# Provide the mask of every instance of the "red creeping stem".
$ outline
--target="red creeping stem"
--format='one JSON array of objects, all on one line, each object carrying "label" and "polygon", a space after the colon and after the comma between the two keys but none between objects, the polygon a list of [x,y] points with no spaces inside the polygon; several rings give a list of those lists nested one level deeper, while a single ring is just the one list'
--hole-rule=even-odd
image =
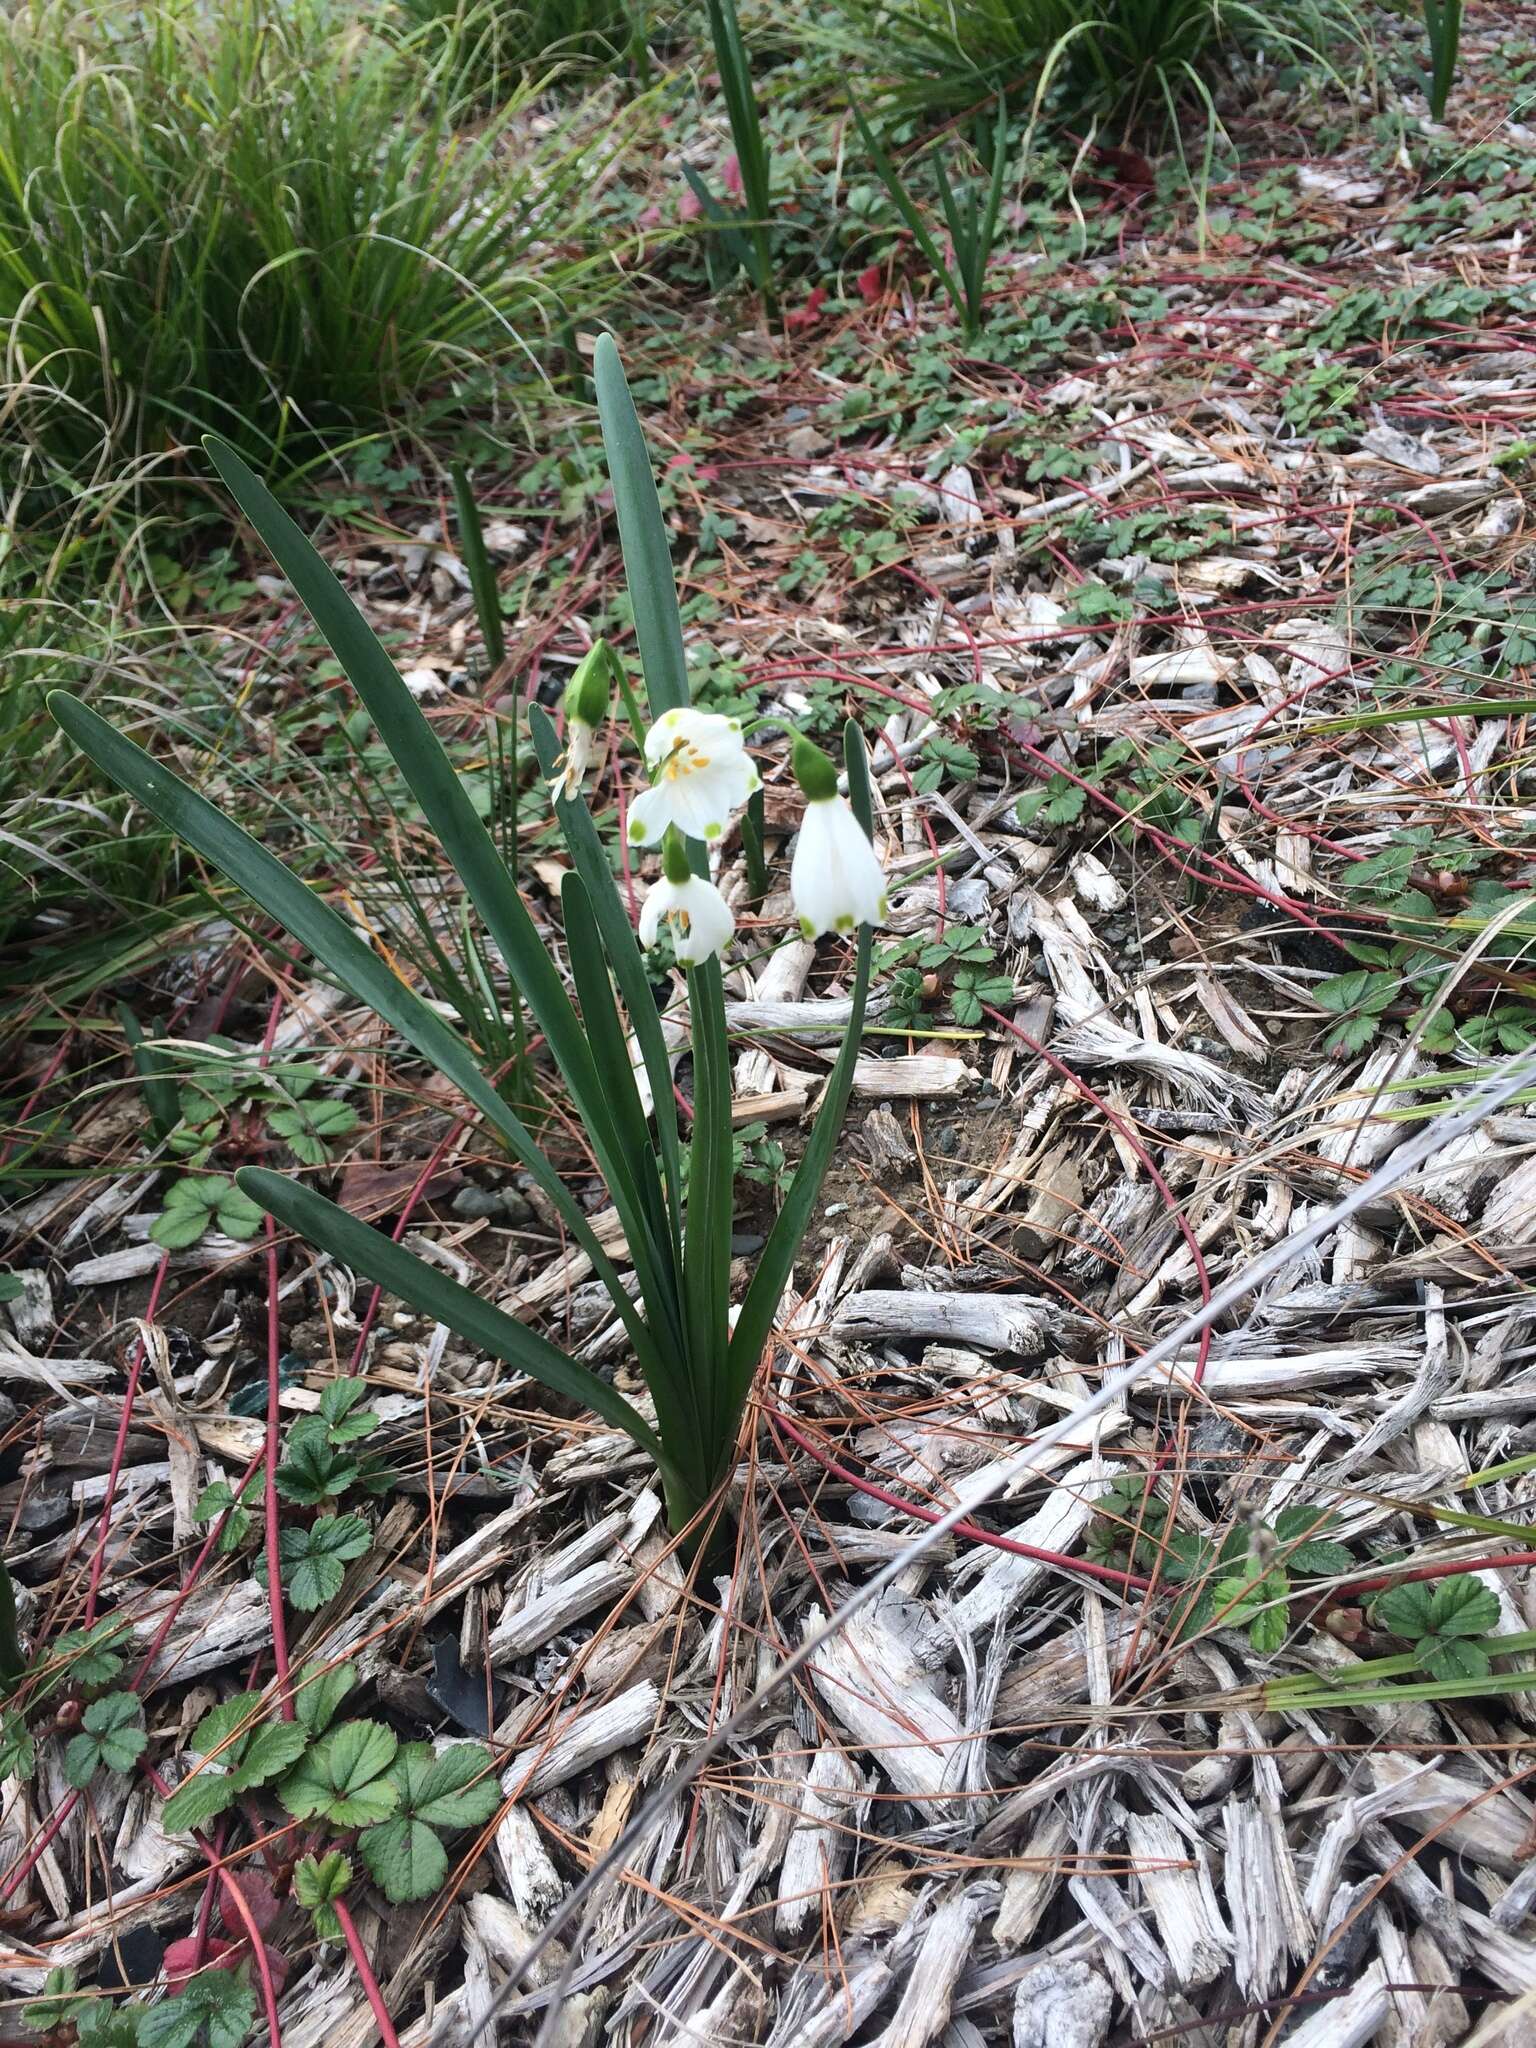
[{"label": "red creeping stem", "polygon": [[[231,1872],[207,1837],[195,1831],[193,1837],[243,1924],[252,1952],[252,1959],[262,1994],[272,2048],[281,2048],[281,2034],[277,2011],[276,1996],[265,1944],[248,1902]],[[164,1800],[170,1796],[172,1788],[155,1768],[141,1760],[141,1769]]]},{"label": "red creeping stem", "polygon": [[[984,1529],[969,1520],[956,1524],[953,1531],[957,1537],[1072,1572],[1113,1583],[1127,1590],[1149,1590],[1153,1583],[1149,1578],[1035,1546]],[[825,1452],[780,1411],[767,1410],[767,1418],[775,1433],[782,1431],[826,1471],[863,1494],[932,1526],[942,1518],[939,1512],[905,1498],[879,1484],[859,1476]]]},{"label": "red creeping stem", "polygon": [[[90,1569],[83,1620],[87,1628],[95,1621],[100,1588],[116,1493],[145,1355],[145,1346],[141,1336],[135,1343],[128,1370],[127,1383],[108,1473],[94,1552]],[[145,1322],[153,1322],[169,1268],[170,1255],[168,1251],[161,1254],[144,1314]]]},{"label": "red creeping stem", "polygon": [[[264,1488],[264,1536],[274,1660],[282,1719],[294,1720],[295,1710],[288,1681],[289,1663],[280,1563],[279,1512],[276,1477],[279,1460],[279,1418],[281,1341],[275,1219],[268,1213],[264,1219],[264,1267],[267,1296],[267,1391]],[[286,993],[280,986],[272,1001],[258,1065],[265,1067],[270,1061]]]},{"label": "red creeping stem", "polygon": [[354,1922],[344,1899],[338,1897],[331,1902],[385,2048],[399,2048],[398,2037]]},{"label": "red creeping stem", "polygon": [[[180,1610],[193,1589],[224,1526],[230,1509],[225,1509],[215,1520],[175,1599],[170,1604],[129,1686],[135,1692],[143,1683]],[[83,1794],[76,1790],[57,1806],[26,1852],[0,1883],[0,1905],[20,1886],[77,1807]],[[264,1453],[256,1454],[235,1488],[236,1499],[256,1470]]]}]

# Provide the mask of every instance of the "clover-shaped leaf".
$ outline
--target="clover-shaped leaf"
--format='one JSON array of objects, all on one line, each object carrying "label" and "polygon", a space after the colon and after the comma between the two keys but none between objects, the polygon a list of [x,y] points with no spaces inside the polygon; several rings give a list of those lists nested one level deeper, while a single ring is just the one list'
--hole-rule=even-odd
[{"label": "clover-shaped leaf", "polygon": [[287,1498],[301,1505],[315,1506],[340,1496],[358,1476],[358,1459],[334,1448],[326,1439],[325,1426],[318,1417],[306,1417],[305,1421],[321,1423],[319,1429],[300,1434],[296,1427],[289,1435],[286,1454],[276,1473],[276,1487]]},{"label": "clover-shaped leaf", "polygon": [[127,1691],[107,1694],[84,1709],[81,1731],[72,1738],[65,1751],[64,1772],[67,1782],[76,1789],[85,1787],[100,1767],[120,1773],[130,1769],[146,1746],[147,1738],[141,1719],[141,1705],[136,1695]]},{"label": "clover-shaped leaf", "polygon": [[262,1226],[263,1211],[226,1176],[215,1175],[203,1177],[188,1177],[173,1183],[167,1192],[162,1213],[150,1227],[150,1237],[167,1250],[184,1249],[196,1243],[214,1223],[227,1236],[242,1240],[252,1238]]},{"label": "clover-shaped leaf", "polygon": [[279,1784],[278,1795],[286,1809],[297,1819],[321,1818],[338,1827],[366,1826],[385,1820],[397,1807],[400,1788],[388,1774],[398,1746],[394,1733],[379,1722],[362,1720],[341,1722],[322,1736]]},{"label": "clover-shaped leaf", "polygon": [[332,1902],[346,1891],[352,1880],[353,1868],[348,1858],[339,1851],[332,1851],[322,1857],[309,1856],[300,1860],[293,1871],[293,1894],[298,1904],[311,1914],[317,1937],[323,1941],[340,1941],[343,1934]]},{"label": "clover-shaped leaf", "polygon": [[251,1506],[261,1495],[261,1480],[254,1474],[241,1488],[238,1497],[227,1481],[217,1479],[204,1489],[194,1509],[194,1520],[199,1523],[216,1520],[221,1515],[225,1516],[215,1547],[220,1554],[231,1554],[239,1548],[250,1532],[253,1520]]},{"label": "clover-shaped leaf", "polygon": [[297,1717],[313,1738],[330,1727],[340,1706],[355,1684],[357,1675],[355,1664],[347,1662],[334,1666],[306,1666],[297,1674],[293,1698]]},{"label": "clover-shaped leaf", "polygon": [[250,2031],[255,2017],[255,1995],[242,1976],[214,1967],[191,1978],[179,1992],[144,2011],[138,2021],[138,2048],[208,2048],[239,2048]]},{"label": "clover-shaped leaf", "polygon": [[359,1377],[347,1376],[330,1381],[321,1393],[319,1414],[324,1419],[331,1443],[340,1444],[370,1435],[378,1426],[378,1414],[359,1405],[367,1396],[367,1383]]},{"label": "clover-shaped leaf", "polygon": [[1299,1505],[1283,1508],[1275,1517],[1273,1527],[1276,1537],[1286,1548],[1286,1568],[1292,1572],[1321,1577],[1337,1576],[1351,1569],[1353,1559],[1346,1546],[1325,1538],[1324,1532],[1336,1524],[1338,1518],[1333,1512]]},{"label": "clover-shaped leaf", "polygon": [[372,1540],[367,1524],[357,1515],[321,1516],[307,1529],[284,1529],[278,1538],[283,1585],[294,1606],[307,1611],[318,1608],[341,1591],[345,1563],[366,1553]]},{"label": "clover-shaped leaf", "polygon": [[170,1833],[197,1827],[228,1807],[241,1792],[268,1784],[297,1760],[308,1742],[309,1732],[301,1723],[261,1717],[269,1711],[259,1694],[243,1693],[218,1705],[198,1724],[190,1746],[208,1762],[173,1792],[164,1809],[163,1824]]},{"label": "clover-shaped leaf", "polygon": [[490,1767],[489,1753],[481,1744],[456,1744],[435,1755],[429,1743],[408,1744],[400,1750],[389,1773],[400,1794],[396,1814],[380,1825],[367,1829],[359,1838],[359,1848],[370,1874],[392,1902],[401,1903],[428,1895],[442,1885],[448,1870],[448,1857],[434,1830],[473,1827],[487,1820],[500,1804],[501,1793]]}]

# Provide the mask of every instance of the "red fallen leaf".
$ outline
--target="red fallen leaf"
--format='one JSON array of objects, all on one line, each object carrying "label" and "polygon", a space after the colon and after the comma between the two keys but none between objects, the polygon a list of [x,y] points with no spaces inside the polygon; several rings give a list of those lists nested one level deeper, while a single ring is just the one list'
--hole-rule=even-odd
[{"label": "red fallen leaf", "polygon": [[[257,1870],[231,1871],[230,1876],[244,1899],[252,1921],[260,1933],[265,1934],[282,1908],[269,1881]],[[248,1932],[245,1921],[230,1900],[222,1881],[219,1890],[220,1918],[226,1932],[235,1940],[244,1939]]]},{"label": "red fallen leaf", "polygon": [[[370,1221],[396,1213],[412,1192],[427,1164],[425,1160],[388,1165],[365,1160],[348,1162],[343,1169],[338,1198],[344,1207]],[[453,1191],[464,1179],[458,1167],[442,1166],[432,1175],[422,1199],[439,1199]]]},{"label": "red fallen leaf", "polygon": [[[189,1936],[167,1946],[162,1966],[168,1988],[173,1993],[181,1989],[193,1976],[206,1969],[236,1970],[250,1958],[249,1940],[234,1942],[210,1936],[202,1946],[201,1958],[196,1937]],[[280,1993],[285,1986],[291,1967],[288,1957],[264,1941],[263,1946],[274,1989]]]},{"label": "red fallen leaf", "polygon": [[1151,188],[1156,184],[1156,172],[1147,157],[1135,149],[1114,145],[1101,145],[1096,152],[1099,160],[1112,168],[1117,183],[1128,187]]},{"label": "red fallen leaf", "polygon": [[803,307],[785,314],[785,326],[792,330],[810,327],[818,321],[827,296],[825,288],[819,285],[811,290]]},{"label": "red fallen leaf", "polygon": [[741,170],[738,157],[734,154],[727,159],[722,172],[723,182],[727,190],[733,197],[740,198],[744,196],[744,190]]},{"label": "red fallen leaf", "polygon": [[702,202],[691,186],[686,186],[678,201],[678,215],[681,220],[690,221],[698,218],[702,211]]},{"label": "red fallen leaf", "polygon": [[873,307],[878,304],[884,295],[884,281],[880,268],[877,264],[872,264],[860,273],[856,281],[857,288],[866,305]]},{"label": "red fallen leaf", "polygon": [[201,1946],[194,1936],[189,1936],[168,1944],[164,1954],[162,1967],[168,1988],[173,1992],[177,1990],[203,1967],[217,1967],[221,1957],[232,1949],[233,1945],[210,1936]]},{"label": "red fallen leaf", "polygon": [[641,228],[659,227],[662,223],[663,215],[659,204],[652,202],[642,210],[637,223]]},{"label": "red fallen leaf", "polygon": [[675,454],[668,459],[666,466],[669,470],[685,470],[693,468],[694,458],[688,452],[684,451]]}]

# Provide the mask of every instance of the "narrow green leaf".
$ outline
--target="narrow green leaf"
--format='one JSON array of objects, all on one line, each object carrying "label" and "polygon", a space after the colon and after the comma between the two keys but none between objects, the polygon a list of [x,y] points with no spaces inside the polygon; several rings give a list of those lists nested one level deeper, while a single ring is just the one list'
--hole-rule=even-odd
[{"label": "narrow green leaf", "polygon": [[[585,884],[588,900],[644,1065],[652,1097],[652,1116],[661,1153],[675,1268],[680,1261],[679,1162],[678,1121],[669,1054],[642,953],[613,881],[607,855],[586,802],[555,794],[554,809],[573,865]],[[553,723],[541,706],[530,707],[530,728],[543,775],[553,777],[559,747]]]},{"label": "narrow green leaf", "polygon": [[567,1357],[540,1336],[311,1189],[263,1168],[244,1168],[238,1177],[245,1190],[284,1224],[417,1309],[538,1382],[593,1411],[628,1435],[660,1463],[666,1463],[659,1439],[637,1410],[603,1379]]},{"label": "narrow green leaf", "polygon": [[[375,634],[316,550],[263,484],[227,445],[210,436],[204,443],[223,480],[308,609],[353,684],[503,958],[546,1039],[617,1198],[623,1186],[624,1169],[588,1045],[558,969],[538,933],[492,837],[426,717]],[[645,1352],[646,1336],[620,1288],[614,1298],[638,1350]]]},{"label": "narrow green leaf", "polygon": [[594,351],[593,376],[635,625],[636,637],[653,720],[669,709],[687,707],[691,700],[669,543],[650,460],[615,342],[606,334],[599,337]]},{"label": "narrow green leaf", "polygon": [[487,554],[479,511],[465,466],[459,462],[451,465],[450,474],[454,497],[459,548],[469,579],[478,621],[492,674],[501,668],[506,654],[504,623],[494,574]]},{"label": "narrow green leaf", "polygon": [[239,886],[309,951],[352,996],[368,1005],[423,1056],[479,1110],[545,1192],[612,1295],[644,1370],[653,1348],[643,1321],[629,1300],[615,1266],[596,1239],[588,1219],[519,1120],[485,1078],[461,1038],[409,988],[344,919],[243,830],[68,692],[53,692],[47,700],[51,714],[74,743],[112,779]]},{"label": "narrow green leaf", "polygon": [[968,318],[965,296],[961,283],[945,260],[925,220],[913,201],[903,179],[855,100],[850,100],[851,112],[878,174],[934,274],[962,319]]},{"label": "narrow green leaf", "polygon": [[[854,1068],[860,1052],[873,949],[872,928],[863,925],[859,932],[850,1020],[844,1042],[825,1091],[812,1134],[788,1196],[760,1256],[731,1340],[725,1395],[727,1413],[735,1416],[744,1402],[835,1151],[852,1089]],[[851,807],[862,828],[872,837],[873,813],[867,751],[859,727],[850,719],[844,727],[844,753]]]},{"label": "narrow green leaf", "polygon": [[724,1010],[723,985],[718,959],[688,970],[694,1076],[694,1108],[684,1252],[684,1297],[688,1371],[696,1418],[689,1448],[702,1497],[722,1478],[740,1408],[729,1399],[729,1277],[734,1188],[729,1042]]}]

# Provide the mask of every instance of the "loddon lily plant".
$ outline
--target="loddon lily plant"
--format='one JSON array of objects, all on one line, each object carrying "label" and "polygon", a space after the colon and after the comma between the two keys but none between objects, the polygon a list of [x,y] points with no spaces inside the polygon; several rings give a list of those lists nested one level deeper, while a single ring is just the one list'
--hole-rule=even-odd
[{"label": "loddon lily plant", "polygon": [[[560,889],[569,990],[468,790],[380,642],[313,547],[237,454],[214,439],[206,444],[219,474],[334,650],[557,1065],[622,1227],[634,1292],[583,1208],[460,1032],[411,988],[355,925],[223,813],[75,697],[55,692],[49,706],[62,729],[106,774],[248,894],[354,999],[368,1006],[456,1089],[542,1191],[608,1291],[650,1398],[650,1411],[534,1330],[330,1201],[304,1179],[248,1167],[237,1176],[240,1189],[284,1226],[509,1366],[627,1433],[657,1464],[674,1530],[696,1526],[732,1468],[751,1385],[819,1195],[851,1091],[869,984],[873,925],[885,916],[885,880],[873,848],[868,761],[856,726],[845,730],[846,799],[832,760],[797,733],[791,763],[807,802],[790,879],[801,930],[854,939],[851,1018],[799,1168],[738,1306],[731,1301],[733,1178],[730,1062],[720,958],[734,940],[735,916],[710,873],[710,855],[759,784],[741,723],[693,707],[670,555],[649,457],[613,342],[598,343],[593,371],[635,625],[646,711],[610,648],[599,644],[577,669],[566,696],[563,747],[551,717],[534,704],[529,726],[570,862]],[[660,861],[634,931],[583,790],[616,696],[641,719],[646,782],[627,806],[630,848]],[[687,984],[693,1079],[686,1168],[672,1066],[643,952],[666,928]]]}]

